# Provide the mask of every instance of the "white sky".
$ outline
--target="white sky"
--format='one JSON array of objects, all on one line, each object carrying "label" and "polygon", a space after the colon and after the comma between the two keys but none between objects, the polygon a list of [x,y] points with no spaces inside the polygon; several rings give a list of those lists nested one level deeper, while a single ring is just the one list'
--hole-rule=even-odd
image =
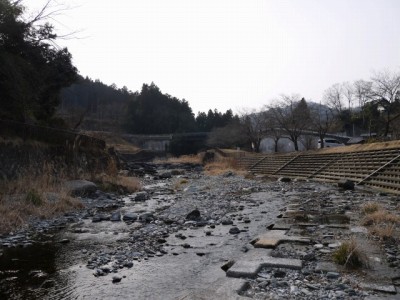
[{"label": "white sky", "polygon": [[[325,89],[335,83],[369,78],[372,71],[387,69],[398,72],[400,65],[400,0],[113,0],[54,0],[72,8],[55,17],[58,23],[52,22],[60,34],[79,30],[75,39],[60,41],[60,45],[67,46],[81,75],[100,80],[107,84],[115,83],[119,87],[127,86],[132,91],[140,90],[143,83],[155,83],[163,92],[188,101],[194,112],[217,108],[220,112],[231,108],[236,112],[244,108],[260,108],[281,94],[297,93],[309,100],[319,102]],[[24,4],[32,11],[47,1],[41,0],[25,0]]]}]

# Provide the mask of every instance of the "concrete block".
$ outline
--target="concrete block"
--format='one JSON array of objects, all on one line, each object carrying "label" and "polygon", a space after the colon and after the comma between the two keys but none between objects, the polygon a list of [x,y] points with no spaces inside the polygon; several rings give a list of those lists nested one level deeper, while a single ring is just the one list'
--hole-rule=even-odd
[{"label": "concrete block", "polygon": [[261,269],[263,264],[259,261],[238,261],[228,270],[226,274],[228,277],[243,278],[255,278]]},{"label": "concrete block", "polygon": [[287,230],[271,230],[260,236],[259,237],[257,241],[254,245],[255,248],[274,248],[281,243],[287,242],[296,243],[310,243],[310,239],[298,236],[287,236],[286,234]]},{"label": "concrete block", "polygon": [[243,278],[255,278],[259,272],[263,267],[273,267],[293,269],[302,269],[302,261],[298,259],[277,258],[269,256],[265,256],[256,260],[242,260],[235,263],[226,273],[228,277]]}]

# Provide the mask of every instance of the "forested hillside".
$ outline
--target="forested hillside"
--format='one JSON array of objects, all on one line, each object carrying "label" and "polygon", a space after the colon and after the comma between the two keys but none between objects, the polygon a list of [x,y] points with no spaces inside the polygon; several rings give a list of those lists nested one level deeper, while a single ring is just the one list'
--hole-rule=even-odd
[{"label": "forested hillside", "polygon": [[156,84],[143,84],[141,91],[132,92],[125,87],[119,89],[114,85],[109,86],[98,80],[93,81],[89,78],[80,78],[78,82],[69,87],[62,90],[61,97],[62,101],[58,111],[71,127],[79,129],[124,132],[135,134],[164,134],[188,132],[208,132],[215,128],[223,127],[233,122],[239,122],[239,117],[229,110],[224,113],[216,111],[200,112],[195,116],[189,104],[185,99],[181,100],[168,94],[164,94]]}]

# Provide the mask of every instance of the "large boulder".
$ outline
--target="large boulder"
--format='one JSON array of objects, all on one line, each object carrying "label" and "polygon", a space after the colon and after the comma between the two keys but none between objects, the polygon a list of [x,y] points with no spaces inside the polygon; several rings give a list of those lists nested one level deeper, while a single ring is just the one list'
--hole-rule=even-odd
[{"label": "large boulder", "polygon": [[188,214],[187,213],[186,220],[196,221],[201,220],[201,214],[199,210],[197,209],[196,209],[192,211]]},{"label": "large boulder", "polygon": [[355,185],[353,181],[346,179],[341,179],[338,183],[338,187],[343,189],[346,190],[354,190]]},{"label": "large boulder", "polygon": [[87,196],[92,194],[96,192],[98,188],[96,184],[92,182],[85,180],[72,180],[71,181],[67,181],[64,185],[66,189],[68,194],[72,196]]}]

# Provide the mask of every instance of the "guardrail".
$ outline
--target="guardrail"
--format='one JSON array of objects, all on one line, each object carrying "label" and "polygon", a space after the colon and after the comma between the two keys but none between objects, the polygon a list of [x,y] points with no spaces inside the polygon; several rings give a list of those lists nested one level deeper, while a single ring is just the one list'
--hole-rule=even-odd
[{"label": "guardrail", "polygon": [[105,149],[106,144],[103,140],[91,137],[74,132],[55,128],[22,123],[14,121],[6,120],[0,120],[0,135],[9,136],[16,136],[20,137],[25,140],[32,139],[52,144],[60,145],[64,145],[67,143],[78,145],[82,147],[87,147]]},{"label": "guardrail", "polygon": [[341,179],[348,179],[353,181],[359,185],[363,185],[393,193],[400,194],[400,148],[394,148],[392,149],[387,149],[339,153],[306,153],[302,154],[296,153],[285,154],[253,155],[238,158],[239,166],[253,172],[266,174],[279,177],[283,176],[310,179],[319,181],[336,182]]}]

